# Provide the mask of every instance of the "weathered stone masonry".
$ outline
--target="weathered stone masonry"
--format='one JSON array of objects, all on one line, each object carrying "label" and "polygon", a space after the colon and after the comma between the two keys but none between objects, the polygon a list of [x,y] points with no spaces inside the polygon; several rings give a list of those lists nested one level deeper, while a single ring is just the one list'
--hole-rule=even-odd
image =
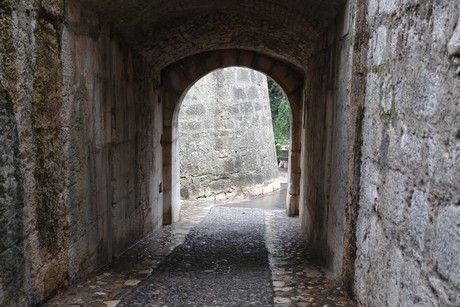
[{"label": "weathered stone masonry", "polygon": [[256,71],[245,68],[231,67],[215,71],[198,80],[187,93],[180,105],[179,115],[180,181],[181,197],[188,199],[204,198],[219,199],[229,199],[264,194],[279,189],[278,171],[266,76]]},{"label": "weathered stone masonry", "polygon": [[[0,136],[0,141],[3,145],[0,150],[1,163],[0,182],[0,235],[2,239],[0,247],[0,266],[2,282],[0,293],[5,293],[6,300],[14,302],[18,304],[22,303],[22,298],[16,299],[12,293],[18,289],[22,289],[24,278],[24,264],[25,260],[23,255],[24,241],[23,229],[24,225],[23,206],[24,201],[22,181],[20,170],[18,135],[16,123],[14,116],[13,103],[12,99],[8,92],[4,89],[0,87],[0,125],[10,129],[2,129]],[[18,296],[23,297],[22,293]]]},{"label": "weathered stone masonry", "polygon": [[363,57],[367,67],[363,135],[360,197],[356,234],[357,254],[355,280],[355,290],[358,297],[372,298],[376,304],[397,305],[407,302],[423,305],[458,305],[460,301],[460,224],[459,162],[460,82],[458,71],[458,55],[448,51],[453,42],[460,43],[458,35],[460,14],[458,1],[439,2],[435,1],[424,2],[370,1],[366,15],[369,37],[369,45]]},{"label": "weathered stone masonry", "polygon": [[78,278],[109,262],[147,232],[162,224],[161,208],[152,204],[161,202],[161,195],[158,191],[160,179],[161,160],[152,155],[153,149],[160,147],[160,129],[153,130],[162,121],[159,103],[152,103],[157,96],[148,77],[150,69],[140,57],[111,38],[109,29],[100,23],[95,15],[82,11],[78,5],[69,2],[65,3],[57,1],[32,3],[24,2],[1,3],[2,28],[0,77],[2,109],[2,148],[5,152],[2,156],[2,175],[6,175],[2,197],[2,241],[7,245],[1,249],[0,304],[38,303]]},{"label": "weathered stone masonry", "polygon": [[177,144],[177,110],[183,95],[195,81],[215,69],[233,66],[248,67],[270,75],[286,92],[293,112],[289,174],[290,181],[286,210],[291,216],[299,212],[304,229],[318,253],[337,278],[342,278],[359,303],[368,306],[420,305],[455,306],[460,304],[459,148],[460,96],[460,10],[458,1],[384,0],[321,1],[311,0],[196,1],[162,0],[103,1],[97,0],[1,0],[0,11],[0,305],[31,305],[40,303],[64,287],[110,261],[152,229],[179,219],[179,174]]},{"label": "weathered stone masonry", "polygon": [[[161,158],[152,154],[160,149],[161,130],[158,126],[161,122],[161,105],[157,103],[157,98],[150,75],[150,68],[141,57],[119,43],[112,37],[108,28],[100,23],[96,17],[81,11],[80,7],[67,3],[69,26],[64,29],[63,42],[67,47],[62,59],[68,72],[63,91],[68,108],[64,108],[64,117],[69,126],[65,147],[68,152],[68,197],[72,238],[74,248],[69,251],[70,262],[73,266],[70,277],[78,277],[96,267],[108,263],[146,233],[162,224],[160,181]],[[85,140],[92,140],[89,144]]]}]

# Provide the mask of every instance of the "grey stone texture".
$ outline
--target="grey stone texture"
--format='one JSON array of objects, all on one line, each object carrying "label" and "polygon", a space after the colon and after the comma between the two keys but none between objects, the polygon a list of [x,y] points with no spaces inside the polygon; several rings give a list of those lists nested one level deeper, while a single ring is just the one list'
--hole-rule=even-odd
[{"label": "grey stone texture", "polygon": [[0,305],[39,304],[83,276],[108,263],[151,230],[179,219],[179,168],[175,115],[176,108],[189,86],[212,70],[236,65],[256,69],[273,77],[286,93],[293,109],[287,211],[290,215],[298,214],[313,247],[336,278],[341,278],[362,306],[422,305],[453,306],[460,305],[459,266],[459,222],[460,60],[458,49],[460,8],[458,1],[386,0],[321,1],[317,0],[192,1],[166,0],[103,1],[99,0],[5,0],[0,3],[0,190],[0,243]]},{"label": "grey stone texture", "polygon": [[357,248],[355,290],[360,301],[367,305],[411,305],[456,306],[460,304],[460,229],[459,190],[460,184],[459,159],[460,87],[457,56],[453,50],[459,41],[458,30],[459,2],[381,1],[370,1],[367,16],[369,43],[365,61],[368,69],[363,129],[361,192],[356,232]]},{"label": "grey stone texture", "polygon": [[2,127],[0,134],[0,172],[0,304],[6,301],[16,305],[20,305],[26,303],[23,299],[24,294],[16,295],[16,291],[21,291],[24,281],[24,263],[25,261],[23,252],[24,244],[24,240],[23,227],[24,227],[22,177],[20,170],[19,147],[18,132],[14,115],[13,102],[7,91],[2,87],[0,82],[0,127]]},{"label": "grey stone texture", "polygon": [[1,198],[0,221],[1,241],[0,305],[38,304],[82,276],[106,264],[149,231],[162,224],[161,197],[159,191],[161,160],[152,153],[160,150],[160,105],[147,103],[157,98],[148,75],[150,69],[140,57],[111,38],[109,29],[101,25],[94,14],[82,11],[77,2],[49,1],[5,1],[0,4],[1,34],[0,44],[1,158]]},{"label": "grey stone texture", "polygon": [[[248,50],[256,50],[302,67],[305,61],[315,48],[318,40],[320,40],[330,20],[334,18],[344,1],[340,0],[323,1],[319,0],[290,0],[282,3],[276,0],[236,1],[219,1],[209,0],[188,2],[180,0],[166,1],[135,0],[131,1],[115,0],[109,3],[103,0],[83,0],[82,3],[87,9],[97,11],[127,43],[141,51],[143,56],[159,70],[183,57],[211,50],[236,48]],[[174,16],[174,18],[165,18],[165,16]]]},{"label": "grey stone texture", "polygon": [[268,252],[265,245],[265,234],[264,213],[263,209],[214,207],[202,222],[190,230],[183,244],[174,249],[156,271],[140,283],[136,290],[120,302],[119,307],[139,305],[196,306],[271,306],[273,300],[268,259]]},{"label": "grey stone texture", "polygon": [[181,196],[186,199],[208,198],[217,199],[228,199],[241,196],[259,195],[279,189],[278,172],[266,76],[251,69],[234,67],[214,71],[196,82],[186,95],[180,106],[178,119],[179,123],[179,136],[180,158]]}]

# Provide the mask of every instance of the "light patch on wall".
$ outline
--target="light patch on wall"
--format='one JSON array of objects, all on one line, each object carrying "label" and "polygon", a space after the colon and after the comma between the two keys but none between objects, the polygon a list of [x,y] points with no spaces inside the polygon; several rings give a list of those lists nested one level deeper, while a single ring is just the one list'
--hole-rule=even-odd
[{"label": "light patch on wall", "polygon": [[347,0],[339,13],[337,18],[338,18],[337,22],[338,28],[338,33],[342,39],[344,37],[349,33],[350,7],[349,4],[349,1]]}]

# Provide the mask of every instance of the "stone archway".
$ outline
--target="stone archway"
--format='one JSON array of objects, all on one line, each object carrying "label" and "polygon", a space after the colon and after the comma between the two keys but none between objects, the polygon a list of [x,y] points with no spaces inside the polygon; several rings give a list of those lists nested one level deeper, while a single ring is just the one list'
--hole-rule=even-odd
[{"label": "stone archway", "polygon": [[250,68],[270,76],[284,91],[289,101],[292,113],[291,126],[291,134],[289,160],[289,181],[286,204],[286,211],[288,215],[293,216],[299,213],[300,175],[300,152],[301,148],[302,106],[304,76],[301,70],[291,65],[260,53],[252,51],[231,49],[214,51],[197,54],[183,59],[166,67],[161,73],[163,105],[163,133],[162,137],[163,155],[163,224],[169,224],[179,220],[180,200],[178,148],[177,143],[178,110],[183,97],[190,87],[199,79],[213,70],[233,66]]}]

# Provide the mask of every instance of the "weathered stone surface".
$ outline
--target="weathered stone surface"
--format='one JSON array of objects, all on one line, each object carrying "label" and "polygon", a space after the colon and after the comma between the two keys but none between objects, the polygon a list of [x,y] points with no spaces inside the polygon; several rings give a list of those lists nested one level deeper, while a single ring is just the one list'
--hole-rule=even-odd
[{"label": "weathered stone surface", "polygon": [[206,198],[220,199],[263,194],[279,188],[278,173],[266,77],[262,74],[246,68],[226,68],[214,72],[200,79],[187,93],[180,106],[179,115],[179,128],[181,192],[181,196],[187,199]]},{"label": "weathered stone surface", "polygon": [[20,170],[19,147],[18,132],[14,116],[13,103],[12,99],[8,92],[4,89],[0,82],[0,125],[2,128],[0,134],[0,249],[0,305],[19,305],[24,304],[23,298],[23,294],[18,295],[18,291],[22,292],[24,280],[24,265],[25,261],[23,253],[24,243],[24,217],[23,213],[24,199],[22,180],[22,176]]},{"label": "weathered stone surface", "polygon": [[[190,84],[212,70],[230,65],[246,65],[278,78],[293,106],[291,163],[289,177],[289,214],[295,214],[300,199],[301,220],[314,246],[337,277],[342,276],[361,305],[459,305],[458,221],[459,187],[459,86],[458,23],[460,12],[457,1],[403,1],[365,0],[349,1],[350,11],[339,9],[343,1],[156,1],[42,0],[1,1],[0,5],[1,173],[0,214],[2,237],[0,285],[2,304],[38,304],[79,277],[108,262],[150,230],[167,221],[177,220],[179,203],[176,140],[173,119],[175,103]],[[178,74],[174,85],[164,78],[169,64]],[[338,21],[349,20],[348,35],[336,27],[346,27]],[[241,97],[253,94],[237,92]]]},{"label": "weathered stone surface", "polygon": [[16,81],[17,73],[14,64],[15,49],[12,34],[13,23],[11,14],[14,8],[14,2],[4,1],[0,8],[0,305],[22,305],[26,303],[23,288],[25,277],[24,236],[24,190],[19,153],[19,133],[15,116],[14,103],[14,97],[15,91],[12,87]]},{"label": "weathered stone surface", "polygon": [[432,249],[433,261],[437,270],[441,275],[452,283],[455,287],[460,288],[460,259],[458,255],[460,243],[460,227],[459,223],[460,219],[460,207],[451,205],[439,210],[438,216],[436,222],[435,234]]},{"label": "weathered stone surface", "polygon": [[[232,48],[255,50],[287,60],[302,67],[314,48],[316,41],[320,39],[330,19],[335,16],[343,0],[324,1],[312,0],[292,0],[281,2],[274,0],[233,2],[208,0],[196,2],[135,0],[129,2],[118,0],[109,3],[99,0],[84,0],[84,4],[88,9],[98,11],[110,24],[131,46],[136,48],[159,70],[182,57],[209,50]],[[165,18],[169,14],[174,18]]]},{"label": "weathered stone surface", "polygon": [[358,300],[365,305],[415,305],[454,306],[460,303],[460,288],[458,282],[460,264],[457,259],[460,251],[459,213],[454,204],[459,202],[458,133],[460,90],[459,81],[452,55],[455,44],[455,25],[459,15],[459,6],[453,3],[443,3],[414,1],[401,3],[374,0],[369,2],[368,30],[370,35],[366,64],[368,69],[363,138],[363,149],[360,203],[356,237],[357,241],[355,288]]},{"label": "weathered stone surface", "polygon": [[42,288],[42,297],[48,297],[55,293],[57,289],[68,282],[68,261],[67,256],[69,236],[68,209],[64,200],[65,181],[63,180],[65,165],[65,158],[62,143],[62,125],[59,111],[63,102],[61,88],[63,74],[59,47],[63,17],[59,11],[48,11],[46,7],[38,6],[38,23],[34,32],[36,48],[33,75],[33,89],[30,118],[32,125],[31,130],[35,153],[35,163],[33,170],[35,186],[32,194],[33,202],[28,204],[31,211],[35,210],[36,217],[28,221],[28,229],[35,228],[38,241],[38,254],[34,254],[33,262],[41,260],[42,268],[32,271],[40,276],[35,285],[36,288]]},{"label": "weathered stone surface", "polygon": [[[350,104],[350,87],[352,56],[349,40],[345,38],[335,39],[336,29],[331,25],[332,39],[327,41],[336,52],[328,51],[318,51],[309,63],[308,72],[304,88],[305,94],[303,111],[301,160],[300,214],[302,225],[315,249],[323,260],[333,271],[337,277],[341,275],[344,265],[344,250],[349,243],[344,235],[347,231],[347,221],[345,217],[348,188],[351,182],[349,162],[353,155],[349,148],[352,141],[354,127],[352,121],[356,107]],[[333,58],[340,57],[340,65]]]},{"label": "weathered stone surface", "polygon": [[150,69],[141,58],[111,38],[107,27],[102,26],[94,15],[82,12],[78,3],[67,2],[64,14],[64,1],[21,1],[0,3],[1,35],[0,46],[1,142],[1,235],[1,245],[0,304],[13,305],[38,304],[78,278],[109,262],[144,234],[160,225],[162,218],[160,185],[161,179],[161,159],[152,152],[160,152],[161,122],[160,104],[149,104],[158,97],[148,76]]},{"label": "weathered stone surface", "polygon": [[[18,209],[19,224],[9,228],[9,232],[15,229],[17,237],[23,237],[15,248],[14,254],[9,249],[0,251],[11,258],[7,261],[18,275],[15,283],[10,283],[8,291],[5,295],[6,299],[13,297],[13,301],[4,303],[22,302],[28,296],[32,302],[40,301],[55,292],[57,287],[66,285],[67,276],[66,241],[68,237],[67,226],[67,212],[62,199],[63,183],[60,179],[63,167],[62,146],[59,127],[59,109],[61,105],[60,84],[62,73],[59,59],[60,55],[59,45],[60,27],[63,15],[55,15],[39,4],[26,2],[3,2],[1,12],[2,25],[0,82],[3,90],[4,85],[12,105],[5,110],[14,110],[14,122],[9,122],[8,129],[17,130],[17,150],[15,157],[18,161],[17,170],[22,178],[21,186],[16,188],[16,200],[12,199],[3,206]],[[11,144],[5,144],[8,151]],[[17,263],[11,263],[15,256]],[[23,282],[20,288],[13,288]]]}]

